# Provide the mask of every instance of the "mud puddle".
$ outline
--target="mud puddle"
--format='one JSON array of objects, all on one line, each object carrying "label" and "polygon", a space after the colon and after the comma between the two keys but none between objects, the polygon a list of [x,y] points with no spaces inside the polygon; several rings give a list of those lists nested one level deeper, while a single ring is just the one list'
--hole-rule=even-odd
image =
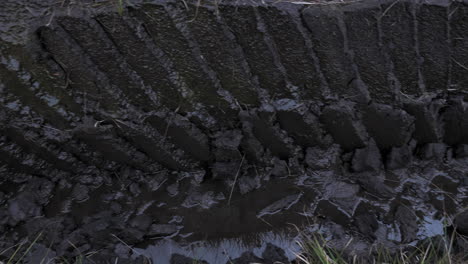
[{"label": "mud puddle", "polygon": [[235,239],[223,239],[219,241],[201,241],[189,243],[185,245],[179,242],[174,241],[171,239],[161,241],[144,249],[138,249],[138,253],[147,257],[155,263],[161,263],[161,264],[174,262],[180,256],[189,256],[189,258],[202,262],[213,263],[226,263],[247,256],[254,256],[260,259],[264,258],[271,259],[277,258],[277,262],[286,260],[291,261],[295,259],[300,250],[300,248],[296,242],[297,237],[279,232],[260,233],[253,238],[245,237],[239,237]]}]

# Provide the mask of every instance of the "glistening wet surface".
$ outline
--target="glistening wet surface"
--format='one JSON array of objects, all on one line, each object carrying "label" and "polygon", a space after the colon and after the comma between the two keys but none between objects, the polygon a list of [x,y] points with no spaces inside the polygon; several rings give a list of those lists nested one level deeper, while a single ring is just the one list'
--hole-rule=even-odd
[{"label": "glistening wet surface", "polygon": [[232,260],[237,259],[247,252],[250,252],[259,259],[268,254],[267,247],[274,247],[282,249],[284,258],[279,260],[294,260],[300,251],[300,247],[296,242],[296,237],[287,234],[269,232],[258,234],[255,238],[241,237],[234,239],[223,239],[219,241],[201,241],[184,244],[176,242],[171,239],[161,241],[144,249],[137,249],[139,254],[143,254],[149,258],[155,263],[170,263],[172,257],[176,254],[184,256],[189,256],[193,259],[199,261],[205,261],[209,263],[227,263]]},{"label": "glistening wet surface", "polygon": [[174,0],[120,1],[126,4],[117,8],[112,1],[80,1],[2,0],[0,8],[0,188],[0,262],[14,254],[15,245],[39,236],[26,263],[37,263],[33,256],[50,249],[48,254],[69,260],[86,254],[92,263],[143,263],[143,253],[157,263],[191,263],[198,258],[212,263],[288,262],[297,248],[295,241],[319,232],[331,247],[357,255],[369,254],[369,249],[381,246],[396,251],[450,231],[468,203],[468,117],[466,61],[468,4],[458,1],[369,1],[317,4],[286,1],[178,1]]},{"label": "glistening wet surface", "polygon": [[[379,172],[338,175],[337,171],[319,170],[307,170],[301,175],[287,175],[283,177],[272,177],[268,175],[242,175],[235,185],[245,184],[245,177],[252,177],[251,188],[247,193],[236,192],[229,198],[231,189],[221,183],[199,184],[185,174],[180,174],[177,179],[157,181],[150,185],[139,184],[133,187],[123,179],[115,180],[113,185],[97,185],[95,189],[78,187],[71,189],[65,187],[54,195],[45,209],[46,216],[51,218],[66,214],[72,215],[76,222],[86,223],[82,230],[88,232],[97,228],[89,216],[96,217],[97,221],[106,226],[119,221],[126,221],[128,232],[102,233],[102,238],[115,236],[120,241],[133,244],[134,250],[128,253],[135,259],[139,254],[153,259],[154,263],[170,263],[170,259],[186,257],[210,263],[223,263],[248,256],[261,259],[268,245],[292,261],[299,250],[298,242],[305,234],[320,233],[331,242],[341,247],[348,239],[355,239],[360,242],[350,246],[349,250],[364,249],[374,243],[395,245],[404,241],[415,243],[429,237],[444,235],[446,215],[440,214],[430,197],[436,197],[440,203],[449,198],[452,206],[467,197],[466,187],[456,186],[457,181],[445,182],[449,187],[448,192],[442,188],[430,188],[435,183],[440,182],[440,178],[451,179],[449,175],[461,172],[455,165],[446,172],[447,167],[429,168],[430,162],[420,160],[408,168],[386,172],[388,176],[372,184],[374,190],[366,185],[365,189],[351,181],[369,176],[379,179]],[[400,193],[398,200],[387,196],[389,186],[393,186],[393,192]],[[456,160],[453,164],[463,165],[464,160]],[[361,235],[352,235],[346,229]],[[366,237],[374,239],[373,243]],[[70,192],[75,196],[69,197]]]}]

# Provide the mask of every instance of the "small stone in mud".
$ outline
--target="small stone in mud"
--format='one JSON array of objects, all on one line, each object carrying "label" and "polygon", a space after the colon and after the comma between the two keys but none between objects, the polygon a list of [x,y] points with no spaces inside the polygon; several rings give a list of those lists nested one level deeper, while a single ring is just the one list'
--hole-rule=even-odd
[{"label": "small stone in mud", "polygon": [[354,154],[352,161],[352,169],[357,172],[368,171],[378,171],[381,169],[382,165],[380,152],[373,140],[371,140],[366,148],[357,149]]},{"label": "small stone in mud", "polygon": [[271,171],[271,175],[275,177],[286,177],[290,174],[288,169],[288,165],[286,161],[276,158],[274,158],[273,161],[273,167]]},{"label": "small stone in mud", "polygon": [[170,264],[192,264],[196,263],[203,264],[209,264],[205,261],[202,261],[184,256],[176,253],[171,255]]},{"label": "small stone in mud", "polygon": [[110,207],[111,211],[116,214],[119,214],[121,212],[122,208],[122,207],[119,203],[115,202],[111,202]]},{"label": "small stone in mud", "polygon": [[408,165],[412,161],[413,155],[411,151],[410,147],[405,145],[406,146],[398,147],[393,147],[388,155],[387,154],[386,161],[386,168],[391,169],[397,169],[402,168]]},{"label": "small stone in mud", "polygon": [[212,169],[213,178],[218,179],[234,178],[239,168],[241,162],[241,158],[238,159],[240,160],[225,162],[217,162],[213,164]]},{"label": "small stone in mud", "polygon": [[334,182],[329,185],[326,188],[330,195],[329,199],[340,206],[344,211],[351,213],[355,207],[359,200],[357,195],[360,189],[359,185],[355,184],[351,184],[344,182]]},{"label": "small stone in mud", "polygon": [[16,221],[20,221],[25,220],[31,217],[39,216],[42,212],[42,208],[36,204],[34,200],[30,194],[21,194],[9,202],[8,212],[11,218]]},{"label": "small stone in mud", "polygon": [[424,146],[421,150],[421,155],[423,159],[432,160],[442,161],[444,158],[447,151],[447,145],[446,145],[442,143],[431,143],[424,145]]},{"label": "small stone in mud", "polygon": [[148,233],[146,234],[149,236],[168,236],[178,232],[179,229],[178,226],[170,224],[152,224],[149,229]]},{"label": "small stone in mud", "polygon": [[351,221],[347,215],[336,205],[327,200],[321,200],[318,204],[315,211],[315,215],[332,221],[342,226],[347,226],[349,225]]},{"label": "small stone in mud", "polygon": [[439,190],[442,190],[451,194],[453,194],[452,195],[457,193],[458,183],[447,177],[440,175],[438,175],[434,177],[431,184],[432,186]]},{"label": "small stone in mud", "polygon": [[457,158],[464,158],[468,157],[468,145],[466,144],[461,144],[456,148],[456,152],[455,153]]},{"label": "small stone in mud", "polygon": [[101,184],[103,180],[102,177],[89,175],[83,175],[78,178],[78,180],[79,182],[86,185],[93,185],[97,186]]},{"label": "small stone in mud", "polygon": [[237,149],[241,142],[242,138],[242,132],[239,130],[229,130],[227,131],[219,132],[215,135],[216,139],[214,142],[215,146],[221,148],[233,150],[237,150]]},{"label": "small stone in mud", "polygon": [[263,253],[262,254],[262,258],[268,261],[268,262],[277,263],[289,263],[288,259],[285,255],[285,251],[283,249],[276,246],[270,243],[267,243],[266,247]]},{"label": "small stone in mud", "polygon": [[150,225],[151,225],[152,221],[151,217],[150,217],[146,215],[138,215],[136,216],[130,220],[130,226],[137,228],[143,231],[147,230]]},{"label": "small stone in mud", "polygon": [[468,210],[465,210],[456,216],[455,219],[454,224],[458,232],[463,235],[468,236]]},{"label": "small stone in mud", "polygon": [[118,257],[119,255],[119,258],[127,258],[129,257],[131,252],[131,248],[128,246],[121,243],[118,243],[114,248],[114,254],[115,252]]},{"label": "small stone in mud", "polygon": [[71,196],[73,200],[77,200],[75,201],[80,202],[87,200],[89,198],[88,191],[89,193],[89,189],[87,186],[80,184],[76,184],[73,188]]},{"label": "small stone in mud", "polygon": [[204,181],[206,175],[206,171],[204,170],[201,170],[191,173],[191,175],[193,178],[195,182],[195,183],[200,184]]},{"label": "small stone in mud", "polygon": [[370,238],[375,239],[375,234],[374,234],[377,230],[379,226],[376,215],[372,207],[369,203],[365,202],[361,202],[357,207],[354,213],[353,217],[353,221],[360,233]]},{"label": "small stone in mud", "polygon": [[380,173],[370,172],[363,172],[352,175],[357,179],[357,181],[359,184],[366,192],[370,194],[374,197],[381,198],[389,198],[393,197],[396,191],[395,189],[390,187],[385,184],[385,176]]},{"label": "small stone in mud", "polygon": [[339,164],[340,160],[340,155],[341,151],[339,145],[335,144],[325,150],[317,147],[307,148],[307,152],[305,160],[306,164],[311,168],[315,170],[322,170],[331,169],[335,167]]},{"label": "small stone in mud", "polygon": [[392,147],[402,146],[410,141],[415,126],[414,124],[415,118],[403,110],[389,105],[381,104],[369,104],[363,112],[363,122],[366,127],[369,134],[375,141],[379,149],[386,150]]},{"label": "small stone in mud", "polygon": [[176,196],[178,194],[179,184],[177,181],[176,183],[169,185],[166,189],[169,195],[172,196]]},{"label": "small stone in mud", "polygon": [[252,177],[248,176],[244,176],[239,179],[238,187],[239,185],[240,192],[241,194],[245,194],[249,192],[254,190],[260,186],[260,184],[257,180],[257,178]]},{"label": "small stone in mud", "polygon": [[49,196],[50,196],[54,188],[54,184],[52,182],[45,179],[37,178],[32,178],[28,183],[27,190],[31,191],[34,195],[35,200],[38,204],[43,205],[47,204],[49,200]]},{"label": "small stone in mud", "polygon": [[344,182],[340,182],[336,181],[338,182],[334,182],[327,186],[327,191],[329,191],[331,196],[331,198],[338,199],[349,199],[356,195],[357,194],[359,190],[359,186],[355,184],[352,184]]},{"label": "small stone in mud", "polygon": [[300,194],[290,195],[288,196],[275,202],[261,210],[257,215],[258,219],[265,215],[272,215],[277,213],[283,210],[287,210],[288,209],[293,205],[298,202],[302,195],[302,193],[298,193]]},{"label": "small stone in mud", "polygon": [[399,223],[400,227],[400,232],[402,235],[402,242],[408,243],[414,241],[417,237],[418,228],[417,217],[416,213],[406,205],[399,205],[395,213],[395,220]]},{"label": "small stone in mud", "polygon": [[437,210],[441,212],[443,212],[450,215],[455,214],[457,211],[457,205],[454,201],[452,195],[448,194],[444,194],[435,192],[430,192],[429,195],[428,202]]},{"label": "small stone in mud", "polygon": [[141,192],[141,191],[140,187],[138,183],[132,183],[129,187],[130,192],[135,196],[138,196]]},{"label": "small stone in mud", "polygon": [[171,221],[170,219],[169,224],[174,223],[180,223],[182,222],[184,218],[183,216],[175,215],[176,216],[172,216]]},{"label": "small stone in mud", "polygon": [[215,196],[213,191],[209,191],[204,193],[202,193],[198,190],[191,190],[189,194],[186,197],[186,198],[181,205],[184,207],[189,208],[196,207],[194,206],[199,206],[206,209],[210,208],[210,207],[218,202],[215,200]]},{"label": "small stone in mud", "polygon": [[258,257],[254,254],[251,252],[245,252],[238,258],[234,259],[227,262],[227,264],[234,264],[259,263],[265,263],[264,260]]},{"label": "small stone in mud", "polygon": [[241,130],[229,130],[227,131],[219,132],[215,134],[214,146],[216,147],[214,150],[214,155],[218,161],[227,161],[237,159],[240,155],[238,148],[241,142],[243,136]]}]

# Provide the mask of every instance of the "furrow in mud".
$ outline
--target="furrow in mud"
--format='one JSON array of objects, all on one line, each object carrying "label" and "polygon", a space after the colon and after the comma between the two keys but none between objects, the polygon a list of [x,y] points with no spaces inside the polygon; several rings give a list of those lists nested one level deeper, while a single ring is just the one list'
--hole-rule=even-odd
[{"label": "furrow in mud", "polygon": [[[104,122],[118,128],[119,124],[123,120],[131,122],[141,122],[141,116],[145,111],[154,111],[156,108],[138,104],[133,104],[136,102],[129,103],[126,98],[127,94],[117,93],[112,93],[108,87],[110,80],[99,74],[99,70],[97,69],[91,73],[87,68],[78,66],[81,64],[75,64],[74,58],[80,60],[78,55],[71,45],[67,46],[59,45],[57,43],[59,35],[48,29],[43,28],[41,32],[41,36],[46,44],[49,51],[58,61],[63,61],[67,70],[71,72],[69,76],[72,87],[76,87],[84,90],[82,97],[85,110],[94,115],[94,119],[103,118],[95,121],[95,124],[87,124],[91,127],[98,122]],[[153,157],[172,168],[182,168],[168,156],[166,151],[162,151],[162,154],[156,155],[158,150],[151,151]],[[167,128],[171,126],[169,120],[165,120],[164,125],[155,126],[159,131],[161,135],[167,133]],[[80,78],[84,75],[88,76],[99,75],[92,79]],[[164,107],[160,107],[163,113],[167,113]],[[82,61],[83,65],[89,64],[91,62]],[[122,107],[128,111],[123,114]],[[114,100],[105,100],[105,98],[114,98]],[[76,57],[70,56],[76,54]],[[139,144],[141,147],[145,144]],[[189,126],[193,126],[190,122]],[[174,137],[167,137],[171,139]],[[110,101],[111,105],[108,105]]]},{"label": "furrow in mud", "polygon": [[395,76],[398,80],[401,86],[401,92],[408,95],[415,96],[420,96],[424,91],[421,89],[419,81],[419,65],[414,35],[416,34],[414,25],[415,21],[413,15],[413,11],[415,4],[411,2],[393,2],[391,3],[386,3],[381,6],[382,11],[381,15],[381,20],[383,36],[383,44],[389,54],[393,64]]},{"label": "furrow in mud", "polygon": [[321,86],[321,92],[322,98],[326,98],[330,97],[330,92],[329,85],[324,75],[319,59],[315,50],[309,30],[307,30],[302,18],[302,13],[297,9],[293,14],[294,19],[293,20],[304,41],[305,46],[307,54],[314,64],[314,67],[317,73]]},{"label": "furrow in mud", "polygon": [[230,51],[231,51],[234,57],[237,58],[237,63],[241,70],[241,71],[245,73],[246,77],[255,90],[258,97],[259,101],[264,101],[270,98],[264,91],[259,88],[261,88],[258,79],[254,77],[250,66],[246,58],[247,56],[244,50],[235,34],[233,33],[231,28],[227,25],[225,20],[223,16],[219,13],[219,7],[215,9],[216,22],[220,24],[224,38],[230,42],[232,47]]},{"label": "furrow in mud", "polygon": [[388,105],[378,104],[371,104],[363,108],[363,123],[369,134],[375,141],[378,147],[383,151],[387,150],[392,147],[400,147],[408,143],[410,140],[414,130],[414,117],[403,110],[397,108],[395,109]]},{"label": "furrow in mud", "polygon": [[462,91],[466,91],[468,84],[465,77],[468,72],[467,61],[468,63],[468,58],[465,50],[468,48],[468,41],[465,36],[465,33],[468,28],[468,20],[467,16],[468,12],[468,5],[465,3],[452,3],[450,7],[449,20],[451,52],[450,60],[452,64],[451,71],[451,82],[448,88]]},{"label": "furrow in mud", "polygon": [[65,31],[59,27],[54,28],[46,27],[40,27],[37,32],[41,42],[44,48],[50,55],[62,68],[66,77],[66,88],[71,90],[77,101],[82,105],[81,107],[84,114],[95,114],[101,111],[95,111],[98,109],[109,115],[119,115],[121,105],[125,102],[121,99],[113,100],[105,100],[108,98],[114,98],[120,94],[119,90],[116,90],[112,93],[105,88],[110,86],[106,79],[99,71],[96,66],[92,64],[91,60],[84,55],[77,45],[72,43],[73,42]]},{"label": "furrow in mud", "polygon": [[170,139],[182,149],[191,155],[197,160],[206,161],[210,159],[209,140],[206,135],[186,119],[178,115],[170,113],[165,114],[155,114],[149,117],[145,120],[151,125],[159,130],[161,135]]},{"label": "furrow in mud", "polygon": [[[79,140],[83,140],[87,144],[94,147],[100,151],[104,156],[112,161],[134,166],[140,155],[129,145],[125,146],[125,142],[119,141],[118,137],[113,137],[107,134],[113,131],[103,131],[95,125],[104,122],[110,123],[112,126],[119,127],[118,119],[113,119],[100,121],[94,120],[91,118],[85,118],[82,124],[74,124],[79,127],[73,129],[73,136]],[[69,126],[64,127],[55,125],[58,120],[62,122],[58,124],[68,124],[68,122],[62,117],[58,119],[60,117],[51,117],[48,111],[44,116],[47,120],[51,120],[53,122],[50,126],[58,131],[68,130],[71,135],[71,127]],[[34,98],[31,91],[26,90],[21,94],[22,102],[31,105],[37,104],[39,100]],[[44,109],[48,109],[48,106],[40,103],[34,109],[44,114]],[[60,113],[66,117],[73,116],[73,114],[66,114],[66,111],[62,109]],[[165,155],[160,155],[162,160],[168,165],[167,161],[171,158],[165,158]],[[37,123],[38,120],[26,120],[22,122],[30,122]],[[13,87],[12,83],[7,82],[4,86]],[[98,134],[102,134],[97,141],[93,139],[98,136]],[[136,153],[129,156],[123,153]],[[88,107],[92,107],[91,103]]]},{"label": "furrow in mud", "polygon": [[[141,133],[149,130],[137,130],[129,135],[125,134],[124,137],[135,146],[151,158],[167,168],[178,171],[183,171],[190,170],[197,165],[195,162],[186,157],[176,149],[171,149],[171,144],[164,143],[164,138],[160,134],[157,138],[152,137],[148,137],[148,133]],[[155,146],[161,146],[159,147],[153,147]]]},{"label": "furrow in mud", "polygon": [[108,159],[121,164],[126,164],[144,171],[150,170],[153,165],[160,164],[175,170],[186,170],[193,166],[194,163],[188,155],[169,142],[165,142],[165,137],[154,130],[154,127],[141,124],[116,120],[104,120],[97,128],[91,124],[89,124],[75,130],[74,137],[82,140],[100,152]]},{"label": "furrow in mud", "polygon": [[[41,116],[36,113],[44,113],[44,109],[47,110],[50,105],[41,103],[42,97],[36,98],[36,107],[32,109],[22,104],[35,105],[30,103],[30,100],[34,100],[30,93],[28,97],[20,96],[16,96],[4,90],[2,92],[3,115],[2,120],[3,123],[2,134],[21,145],[25,149],[24,152],[31,152],[44,158],[49,162],[60,169],[75,173],[79,172],[83,172],[83,164],[75,158],[72,154],[62,151],[62,147],[55,146],[50,143],[54,141],[62,145],[70,136],[71,127],[67,125],[64,127],[57,126],[57,123],[48,123],[58,119],[50,118],[50,114]],[[61,104],[54,103],[55,108],[60,110],[58,116],[60,116],[61,123],[65,123],[72,122],[73,113],[67,112]],[[41,84],[36,85],[36,89],[39,89]],[[34,75],[30,78],[34,79],[36,76]],[[32,91],[22,91],[27,93]],[[63,161],[67,158],[67,162]],[[9,85],[8,82],[5,86]]]},{"label": "furrow in mud", "polygon": [[[108,169],[112,169],[117,165],[110,162],[83,143],[72,138],[73,129],[62,130],[54,127],[50,124],[42,117],[22,104],[19,99],[8,98],[14,101],[2,101],[6,106],[2,120],[4,124],[5,134],[12,140],[19,142],[23,147],[36,154],[49,160],[55,166],[65,168],[61,162],[67,162],[67,171],[71,168],[76,168],[75,173],[88,173],[88,169],[93,170],[93,167]],[[102,173],[102,171],[95,174]]]},{"label": "furrow in mud", "polygon": [[250,7],[220,6],[220,12],[226,22],[228,27],[232,30],[243,49],[251,69],[252,73],[259,83],[262,88],[267,90],[270,98],[286,98],[291,97],[291,93],[288,88],[286,79],[281,71],[276,67],[274,60],[274,56],[264,40],[264,33],[259,30],[260,25],[256,22],[255,9]]},{"label": "furrow in mud", "polygon": [[[144,22],[143,26],[150,36],[153,41],[170,57],[176,66],[195,92],[195,96],[200,100],[206,103],[208,109],[216,115],[224,117],[217,120],[224,126],[233,126],[232,120],[237,114],[239,106],[234,99],[231,93],[223,88],[216,72],[209,64],[207,60],[204,56],[198,43],[185,22],[186,17],[173,6],[167,5],[165,7],[149,5],[147,10],[150,12],[141,12],[141,10],[131,10],[131,15]],[[154,30],[158,28],[162,28],[165,30]]]},{"label": "furrow in mud", "polygon": [[[448,30],[447,26],[448,18],[448,7],[423,4],[417,9],[417,11],[419,50],[421,58],[421,73],[425,83],[426,92],[436,92],[441,90],[447,86],[449,69],[450,55],[449,43],[447,40]],[[440,21],[440,23],[433,23],[433,21]]]},{"label": "furrow in mud", "polygon": [[[158,98],[150,87],[145,85],[141,79],[133,70],[126,60],[122,57],[121,53],[117,50],[111,40],[104,33],[99,30],[96,22],[88,21],[76,18],[68,17],[59,18],[60,24],[77,43],[90,58],[100,71],[106,74],[109,81],[128,96],[132,103],[149,111],[159,106]],[[173,89],[166,79],[161,79],[159,83],[161,90],[170,91]],[[174,107],[173,109],[177,108],[177,103],[172,100],[178,97],[173,94],[166,103]]]},{"label": "furrow in mud", "polygon": [[[423,4],[418,8],[417,19],[419,22],[418,28],[419,50],[422,60],[421,71],[424,78],[427,93],[443,90],[443,86],[447,86],[449,69],[450,55],[449,43],[447,40],[448,30],[447,26],[448,20],[448,7],[440,6],[434,6]],[[438,23],[434,23],[434,21],[441,21]]]},{"label": "furrow in mud", "polygon": [[[42,177],[51,179],[55,178],[57,179],[63,177],[71,177],[73,172],[71,172],[72,168],[68,168],[67,171],[61,170],[59,169],[63,163],[61,164],[50,163],[17,144],[7,139],[8,135],[2,136],[0,152],[1,150],[2,161],[6,164],[10,164],[17,172],[40,175]],[[56,175],[60,173],[63,175]]]},{"label": "furrow in mud", "polygon": [[414,132],[412,136],[420,145],[439,142],[442,140],[443,132],[443,123],[441,123],[441,118],[440,113],[445,103],[445,99],[427,99],[422,101],[418,101],[410,100],[404,103],[403,109],[415,118],[414,126]]},{"label": "furrow in mud", "polygon": [[[149,5],[144,10],[138,9],[134,9],[130,10],[130,14],[134,17],[136,23],[141,23],[140,30],[144,30],[151,40],[151,45],[160,49],[170,58],[173,65],[178,71],[178,73],[189,87],[193,93],[192,98],[194,102],[205,105],[209,111],[217,115],[223,116],[230,111],[229,102],[221,95],[216,86],[212,82],[209,76],[197,60],[195,53],[183,35],[179,32],[171,18],[163,6]],[[145,34],[140,32],[139,34]]]},{"label": "furrow in mud", "polygon": [[414,49],[416,54],[416,58],[418,74],[418,82],[419,88],[423,93],[423,94],[427,92],[424,76],[422,75],[422,71],[421,67],[423,60],[422,56],[421,58],[421,54],[420,45],[421,45],[419,36],[420,28],[420,22],[418,18],[418,14],[420,6],[421,5],[414,5],[411,9],[411,13],[413,20],[413,27],[414,35],[413,33]]},{"label": "furrow in mud", "polygon": [[460,144],[468,144],[468,135],[467,130],[468,124],[467,107],[466,102],[461,98],[464,98],[460,96],[448,100],[445,106],[443,111],[442,118],[444,122],[444,142],[452,146]]},{"label": "furrow in mud", "polygon": [[340,29],[338,17],[340,15],[326,9],[324,11],[305,7],[302,12],[302,19],[306,27],[310,32],[314,49],[317,55],[320,65],[329,87],[331,95],[340,98],[352,98],[357,96],[355,88],[349,85],[355,78],[354,71],[349,57],[346,53],[345,40],[346,37]]},{"label": "furrow in mud", "polygon": [[330,139],[326,137],[326,133],[323,129],[318,117],[319,113],[319,109],[315,106],[304,103],[298,103],[295,101],[287,99],[282,99],[275,102],[276,119],[280,127],[287,132],[289,136],[293,138],[296,144],[304,148],[308,147],[323,146],[323,147],[327,146],[331,143]]},{"label": "furrow in mud", "polygon": [[[11,127],[16,129],[3,131],[6,136],[22,145],[26,148],[31,147],[27,152],[32,152],[42,156],[56,166],[67,171],[73,171],[73,167],[79,164],[79,162],[67,165],[60,162],[59,156],[69,156],[65,153],[59,152],[53,152],[58,155],[50,155],[53,153],[48,153],[39,142],[29,142],[37,137],[42,137],[36,133],[43,130],[43,137],[47,138],[49,142],[57,144],[65,144],[70,146],[63,147],[68,152],[73,149],[72,155],[86,155],[85,153],[79,154],[83,150],[82,146],[77,148],[75,146],[81,141],[93,149],[92,152],[96,151],[106,159],[108,160],[142,168],[146,168],[148,164],[144,166],[138,163],[141,158],[141,154],[134,150],[132,146],[126,144],[117,138],[112,138],[112,133],[108,130],[100,128],[96,128],[92,123],[84,124],[72,129],[62,129],[55,127],[51,124],[46,123],[42,117],[35,117],[30,121],[27,119],[10,120]],[[16,111],[24,107],[16,100],[17,109],[7,110],[7,113],[12,114]],[[29,127],[26,133],[15,133]],[[29,112],[28,118],[35,116],[33,112]],[[75,173],[81,170],[75,168]],[[103,135],[100,139],[98,134]]]},{"label": "furrow in mud", "polygon": [[322,97],[322,88],[319,69],[317,69],[310,54],[307,51],[306,45],[301,33],[298,28],[294,19],[300,19],[298,17],[294,17],[288,13],[283,13],[276,9],[267,7],[259,7],[258,11],[263,21],[267,31],[273,40],[282,64],[285,67],[288,78],[295,87],[291,87],[291,90],[295,92],[299,98],[306,99],[316,99]]},{"label": "furrow in mud", "polygon": [[[124,24],[125,22],[119,17],[99,16],[98,20],[103,26],[119,48],[121,52],[125,55],[130,64],[146,82],[162,91],[166,90],[160,83],[160,81],[166,79],[156,72],[164,74],[164,70],[158,62],[164,59],[158,59],[145,45],[143,41],[138,41],[136,35],[130,31],[130,28]],[[195,156],[198,159],[205,160],[209,158],[207,140],[206,136],[193,124],[189,120],[171,112],[159,112],[146,118],[146,121],[154,126],[163,135],[171,139],[181,148]],[[182,103],[176,108],[181,109],[187,108],[182,106],[184,99],[190,99],[190,95],[187,95],[178,100]],[[176,95],[167,93],[165,96],[175,99]],[[135,53],[136,49],[140,52]],[[164,104],[169,107],[171,105]]]},{"label": "furrow in mud", "polygon": [[191,6],[187,11],[184,7],[171,7],[170,11],[176,14],[179,19],[176,23],[184,23],[193,35],[202,53],[209,65],[216,73],[222,88],[228,91],[233,96],[233,100],[239,105],[254,106],[259,106],[259,100],[255,85],[251,82],[250,77],[241,66],[243,62],[235,53],[236,45],[224,35],[222,24],[221,26],[216,17],[213,11],[202,7]]},{"label": "furrow in mud", "polygon": [[[89,146],[96,150],[107,159],[124,164],[145,168],[151,167],[150,162],[143,166],[141,166],[136,162],[141,155],[130,146],[124,147],[125,143],[111,136],[115,133],[108,129],[97,128],[94,123],[89,123],[81,125],[73,129],[62,129],[53,127],[53,124],[40,124],[44,119],[41,117],[34,117],[34,114],[30,112],[26,119],[10,120],[12,128],[3,130],[3,134],[13,140],[18,142],[26,148],[23,152],[32,152],[44,157],[57,167],[68,171],[77,173],[82,170],[74,167],[80,163],[73,159],[67,165],[62,163],[58,156],[63,158],[71,156],[66,152],[82,156],[90,150],[86,150],[76,142],[82,140]],[[41,143],[44,137],[56,144],[65,144],[69,146],[63,147],[67,152],[57,151],[51,153],[44,149],[48,142]],[[19,101],[3,102],[11,107],[15,106],[14,110],[8,109],[7,116],[13,116],[17,118],[20,114],[15,114],[15,111],[23,108]],[[86,157],[87,161],[101,166],[105,164],[105,161],[95,161],[95,158]],[[51,135],[38,134],[32,129],[41,130],[41,126],[44,131]],[[160,155],[162,161],[170,160],[170,155]],[[118,128],[120,123],[107,121]],[[24,134],[19,132],[25,129],[30,130]],[[5,126],[8,124],[8,120],[4,120]],[[99,138],[98,141],[94,141],[95,137]],[[75,144],[79,147],[75,148]],[[122,153],[128,153],[129,155]]]},{"label": "furrow in mud", "polygon": [[53,108],[69,122],[76,121],[76,118],[82,114],[80,104],[74,100],[72,92],[69,88],[67,76],[63,69],[48,53],[44,53],[41,44],[37,43],[36,47],[32,52],[31,56],[21,56],[25,52],[29,52],[20,46],[6,45],[3,53],[12,55],[2,58],[3,62],[7,68],[11,68],[15,64],[16,70],[21,72],[21,78],[17,79],[28,89],[17,92],[33,94],[41,101],[45,102],[49,107]]},{"label": "furrow in mud", "polygon": [[[42,100],[34,93],[33,89],[29,83],[32,77],[28,74],[26,78],[30,79],[24,83],[17,75],[10,71],[2,64],[0,67],[0,74],[3,76],[1,85],[0,87],[4,87],[0,91],[5,97],[7,93],[12,94],[20,98],[23,102],[46,118],[55,126],[60,129],[65,129],[69,127],[68,122],[64,116],[52,106],[50,106],[46,100]],[[15,107],[14,102],[10,102],[12,103],[11,107]]]},{"label": "furrow in mud", "polygon": [[48,142],[34,131],[32,130],[27,133],[21,133],[21,128],[14,125],[8,127],[5,123],[5,127],[2,131],[2,135],[6,136],[8,139],[22,147],[23,151],[35,154],[59,169],[71,173],[85,173],[86,169],[83,169],[89,166],[88,165],[79,160],[69,153],[63,151],[55,145]]},{"label": "furrow in mud", "polygon": [[[148,47],[144,41],[139,38],[120,16],[102,15],[96,18],[100,24],[126,60],[131,68],[140,76],[145,84],[155,90],[161,99],[161,103],[173,111],[178,108],[186,111],[190,109],[189,103],[192,91],[188,90],[185,83],[177,76],[179,75],[174,68],[165,68],[164,65],[170,66],[168,60],[162,52],[157,50],[153,50]],[[178,90],[176,87],[180,87]]]},{"label": "furrow in mud", "polygon": [[365,146],[369,138],[367,131],[362,122],[360,114],[356,111],[356,107],[354,103],[346,102],[341,102],[335,105],[325,106],[320,116],[320,120],[326,130],[333,138],[334,142],[338,143],[346,151],[353,151],[354,149],[361,148]]},{"label": "furrow in mud", "polygon": [[388,80],[388,64],[383,53],[383,50],[379,43],[379,38],[378,21],[382,13],[379,6],[370,8],[346,11],[344,13],[344,20],[347,30],[349,49],[353,51],[354,62],[356,63],[361,78],[367,86],[369,90],[370,96],[375,102],[388,103],[392,101],[397,96],[396,91],[389,89]]},{"label": "furrow in mud", "polygon": [[243,128],[248,131],[250,131],[263,146],[271,151],[272,154],[282,159],[287,159],[294,156],[295,152],[295,145],[292,144],[291,140],[284,131],[272,125],[274,118],[274,113],[267,110],[265,111],[253,111],[244,111],[240,113],[240,118],[243,123]]},{"label": "furrow in mud", "polygon": [[75,134],[76,138],[90,146],[103,155],[105,158],[118,163],[123,164],[143,170],[149,168],[152,162],[145,154],[141,152],[128,142],[122,138],[113,135],[112,131],[99,130],[88,129],[90,130],[82,130]]}]

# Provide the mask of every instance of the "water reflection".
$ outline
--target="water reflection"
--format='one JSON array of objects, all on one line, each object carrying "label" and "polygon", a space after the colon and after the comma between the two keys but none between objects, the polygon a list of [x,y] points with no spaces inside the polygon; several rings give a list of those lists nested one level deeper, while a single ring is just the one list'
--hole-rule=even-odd
[{"label": "water reflection", "polygon": [[298,238],[292,234],[267,232],[258,235],[258,239],[253,239],[248,237],[235,239],[225,239],[218,241],[206,242],[208,241],[200,241],[183,244],[170,239],[163,240],[153,245],[149,246],[145,249],[139,249],[137,250],[154,262],[152,263],[164,264],[169,263],[173,254],[177,254],[184,255],[199,261],[206,261],[209,263],[225,263],[231,260],[241,257],[242,254],[250,251],[256,256],[261,258],[266,248],[269,243],[284,250],[286,256],[289,260],[293,260],[297,252],[299,252],[299,247],[296,242]]}]

